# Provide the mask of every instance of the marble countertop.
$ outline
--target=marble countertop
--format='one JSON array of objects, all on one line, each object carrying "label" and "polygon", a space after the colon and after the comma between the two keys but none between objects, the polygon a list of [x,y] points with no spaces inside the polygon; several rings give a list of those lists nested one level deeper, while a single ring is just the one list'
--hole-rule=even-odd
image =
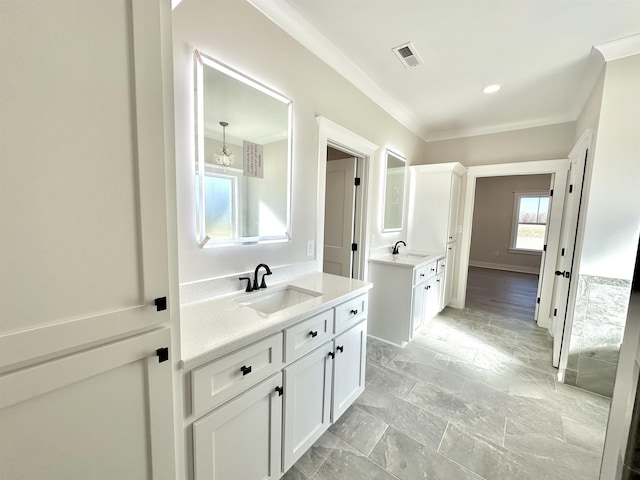
[{"label": "marble countertop", "polygon": [[[354,295],[364,293],[372,287],[372,283],[318,272],[271,285],[267,289],[249,293],[243,291],[180,305],[181,325],[181,367],[186,370],[190,370],[207,362],[280,331],[302,318],[314,314],[341,303]],[[259,295],[287,285],[322,293],[320,295],[304,302],[271,314],[261,313],[247,306],[242,306],[239,302],[251,299],[251,295]]]},{"label": "marble countertop", "polygon": [[445,252],[415,252],[411,251],[409,252],[402,252],[396,255],[388,254],[372,257],[368,260],[371,262],[396,265],[396,266],[412,268],[433,262],[437,260],[445,257]]}]

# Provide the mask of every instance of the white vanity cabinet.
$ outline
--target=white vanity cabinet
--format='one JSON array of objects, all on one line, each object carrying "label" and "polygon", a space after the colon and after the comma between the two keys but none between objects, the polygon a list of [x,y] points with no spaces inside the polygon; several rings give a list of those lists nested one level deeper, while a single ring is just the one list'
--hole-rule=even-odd
[{"label": "white vanity cabinet", "polygon": [[282,373],[278,373],[193,423],[193,439],[194,479],[201,480],[246,479],[244,480],[274,480],[280,478],[281,472],[282,416]]},{"label": "white vanity cabinet", "polygon": [[191,416],[187,420],[187,429],[192,429],[193,480],[263,480],[280,478],[354,401],[364,391],[368,301],[368,295],[360,291],[310,315],[300,315],[287,321],[283,329],[186,372],[185,384],[191,393]]},{"label": "white vanity cabinet", "polygon": [[347,331],[337,336],[334,340],[334,376],[332,398],[332,422],[336,421],[357,398],[364,391],[365,383],[366,351],[367,322],[362,320],[359,324]]},{"label": "white vanity cabinet", "polygon": [[436,280],[437,259],[442,255],[427,256],[423,261],[413,261],[406,257],[387,255],[378,259],[371,259],[369,266],[370,279],[374,283],[370,300],[371,306],[368,318],[369,335],[391,343],[402,346],[406,345],[428,320],[440,311],[438,299],[438,284]]},{"label": "white vanity cabinet", "polygon": [[284,412],[284,460],[283,471],[287,471],[324,432],[329,426],[339,418],[364,390],[365,384],[367,322],[361,318],[360,323],[288,366],[284,370],[285,399]]}]

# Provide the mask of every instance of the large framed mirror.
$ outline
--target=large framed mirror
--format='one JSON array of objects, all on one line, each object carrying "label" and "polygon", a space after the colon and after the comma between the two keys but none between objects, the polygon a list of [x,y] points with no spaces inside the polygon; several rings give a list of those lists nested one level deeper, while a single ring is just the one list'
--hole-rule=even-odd
[{"label": "large framed mirror", "polygon": [[292,100],[225,66],[196,50],[194,54],[195,74],[195,105],[196,145],[195,154],[196,218],[197,241],[201,247],[208,247],[282,241],[290,240],[291,164],[292,138]]},{"label": "large framed mirror", "polygon": [[382,231],[386,232],[401,231],[403,227],[404,200],[406,171],[406,158],[387,149],[385,159],[385,186],[383,194],[383,216]]}]

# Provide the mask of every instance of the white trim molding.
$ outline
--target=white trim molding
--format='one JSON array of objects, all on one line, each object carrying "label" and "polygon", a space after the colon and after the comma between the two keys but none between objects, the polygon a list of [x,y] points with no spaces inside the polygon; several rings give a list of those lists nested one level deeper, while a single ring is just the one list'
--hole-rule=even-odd
[{"label": "white trim molding", "polygon": [[354,241],[359,247],[354,266],[354,277],[361,280],[367,279],[367,270],[369,254],[369,236],[372,220],[370,212],[375,209],[368,208],[368,194],[372,190],[373,180],[372,175],[369,174],[374,156],[379,149],[378,145],[326,118],[321,116],[317,116],[318,130],[318,169],[316,215],[316,251],[317,271],[323,271],[324,234],[327,150],[329,144],[338,146],[363,159],[360,175],[363,181],[360,186],[362,190],[360,196],[361,201],[356,211],[355,222],[359,227],[354,234]]},{"label": "white trim molding", "polygon": [[467,173],[463,221],[463,228],[459,243],[460,257],[458,268],[458,295],[452,306],[463,308],[465,304],[471,241],[476,183],[478,177],[543,174],[552,174],[554,194],[548,219],[548,230],[546,259],[542,273],[542,283],[539,294],[541,298],[538,310],[538,326],[548,328],[551,322],[549,316],[553,289],[554,269],[559,251],[561,226],[566,186],[566,181],[570,164],[569,159],[559,159],[505,164],[486,165],[468,168]]},{"label": "white trim molding", "polygon": [[539,275],[539,268],[505,264],[499,264],[497,263],[469,260],[469,267],[475,267],[484,268],[496,270],[507,271],[519,273],[532,274]]}]

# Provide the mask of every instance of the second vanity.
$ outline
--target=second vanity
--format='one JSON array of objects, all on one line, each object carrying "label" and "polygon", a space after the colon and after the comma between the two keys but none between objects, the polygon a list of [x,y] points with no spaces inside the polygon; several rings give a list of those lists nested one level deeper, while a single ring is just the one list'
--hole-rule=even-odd
[{"label": "second vanity", "polygon": [[255,480],[280,478],[295,462],[354,401],[364,390],[369,283],[321,273],[315,273],[250,293],[237,293],[181,305],[182,362],[186,401],[185,426],[188,458],[192,458],[189,477],[197,480],[214,478]]},{"label": "second vanity", "polygon": [[369,260],[369,277],[374,285],[371,295],[371,312],[368,318],[369,335],[404,348],[425,324],[443,308],[445,253],[415,253],[390,254],[374,257]]}]

